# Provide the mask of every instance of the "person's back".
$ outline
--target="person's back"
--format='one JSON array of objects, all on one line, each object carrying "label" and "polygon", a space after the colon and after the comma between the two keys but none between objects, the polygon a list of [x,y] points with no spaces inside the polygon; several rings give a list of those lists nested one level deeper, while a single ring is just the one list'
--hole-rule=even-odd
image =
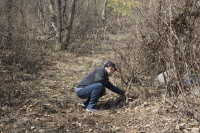
[{"label": "person's back", "polygon": [[105,85],[108,81],[109,80],[108,75],[108,74],[105,68],[101,67],[98,68],[91,72],[82,79],[77,86],[77,88],[82,88],[89,85],[93,83],[102,83],[103,86],[105,86]]}]

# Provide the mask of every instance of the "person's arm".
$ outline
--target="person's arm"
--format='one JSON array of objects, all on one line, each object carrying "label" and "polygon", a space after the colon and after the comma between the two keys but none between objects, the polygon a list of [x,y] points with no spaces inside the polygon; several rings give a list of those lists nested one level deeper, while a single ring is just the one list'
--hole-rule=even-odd
[{"label": "person's arm", "polygon": [[112,84],[112,83],[108,81],[108,83],[106,85],[107,88],[112,91],[120,95],[125,96],[125,91],[122,90]]}]

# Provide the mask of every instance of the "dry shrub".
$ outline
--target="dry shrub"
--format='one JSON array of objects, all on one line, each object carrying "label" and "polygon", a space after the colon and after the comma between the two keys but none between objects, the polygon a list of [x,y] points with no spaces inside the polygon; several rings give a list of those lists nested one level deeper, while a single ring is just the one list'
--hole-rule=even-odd
[{"label": "dry shrub", "polygon": [[115,59],[120,67],[120,78],[123,85],[127,86],[128,82],[136,83],[135,80],[131,81],[132,78],[139,72],[145,68],[149,67],[148,71],[145,72],[138,77],[142,83],[143,87],[145,83],[145,76],[150,82],[149,77],[155,78],[158,74],[170,69],[174,70],[173,74],[174,80],[166,81],[166,87],[169,92],[174,95],[183,94],[185,86],[184,83],[184,74],[192,69],[197,73],[199,73],[199,58],[200,48],[199,44],[200,40],[198,36],[199,34],[200,24],[199,26],[200,15],[199,11],[200,7],[198,1],[194,0],[167,0],[165,1],[146,1],[142,4],[137,6],[137,9],[134,13],[132,17],[132,27],[131,36],[127,37],[123,37],[124,39],[115,45],[116,59]]},{"label": "dry shrub", "polygon": [[10,105],[16,102],[19,102],[29,97],[29,94],[34,90],[29,90],[27,86],[25,86],[21,83],[25,81],[33,80],[31,75],[33,75],[37,74],[39,70],[41,70],[44,64],[44,59],[45,55],[37,43],[33,43],[29,40],[25,40],[17,38],[13,38],[13,39],[15,43],[10,45],[13,48],[5,49],[1,49],[1,56],[0,54],[1,61],[1,65],[0,63],[1,68],[0,85],[1,83],[0,90],[1,104],[5,104],[9,103]]},{"label": "dry shrub", "polygon": [[[0,53],[0,95],[1,105],[16,105],[24,100],[29,97],[30,91],[27,86],[23,85],[21,82],[31,80],[31,76],[25,76],[30,75],[36,74],[40,70],[41,70],[44,63],[43,61],[45,56],[42,46],[41,47],[40,42],[30,38],[28,34],[29,32],[27,28],[26,21],[24,18],[22,11],[17,12],[12,2],[6,1],[5,3],[1,1],[1,10],[6,13],[2,14],[1,15],[0,27],[2,27],[0,32],[1,36]],[[5,8],[9,5],[10,8],[8,12],[7,8]]]}]

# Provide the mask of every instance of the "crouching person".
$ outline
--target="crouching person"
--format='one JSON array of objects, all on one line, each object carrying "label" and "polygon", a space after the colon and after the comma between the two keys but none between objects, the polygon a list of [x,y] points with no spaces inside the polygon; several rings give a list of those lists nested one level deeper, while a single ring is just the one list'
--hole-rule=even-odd
[{"label": "crouching person", "polygon": [[117,70],[114,63],[112,62],[108,62],[102,67],[96,68],[96,69],[84,77],[77,86],[76,91],[77,96],[82,99],[87,99],[86,101],[82,103],[82,106],[86,108],[87,111],[92,112],[96,112],[98,111],[96,107],[97,104],[101,96],[102,97],[106,92],[105,87],[118,94],[124,96],[129,95],[122,90],[116,87],[109,81],[109,77],[111,77],[113,73]]}]

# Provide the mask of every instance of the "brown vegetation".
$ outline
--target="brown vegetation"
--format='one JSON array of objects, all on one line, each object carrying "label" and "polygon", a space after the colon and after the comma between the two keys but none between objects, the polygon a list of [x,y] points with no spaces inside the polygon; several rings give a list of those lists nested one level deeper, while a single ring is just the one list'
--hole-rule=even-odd
[{"label": "brown vegetation", "polygon": [[[122,12],[115,12],[118,8],[123,7],[119,1],[119,7],[105,6],[109,5],[109,1],[92,0],[84,1],[75,1],[59,0],[57,3],[52,0],[25,1],[21,0],[16,1],[10,0],[6,0],[0,2],[0,74],[0,131],[3,132],[118,132],[200,132],[199,117],[200,67],[200,2],[196,0],[160,0],[156,1],[152,0],[133,1],[130,14],[124,16]],[[119,70],[111,80],[119,87],[135,95],[135,101],[125,102],[125,98],[120,97],[110,92],[102,98],[99,104],[100,114],[90,114],[80,107],[81,100],[76,97],[74,89],[81,78],[90,71],[102,60],[110,60],[115,61]],[[165,85],[161,85],[155,81],[157,75],[168,70],[173,70],[172,76],[164,76]],[[197,79],[193,79],[192,83],[186,84],[185,79],[189,73],[195,73]],[[59,45],[63,45],[65,51],[54,51],[56,50],[64,50]]]}]

